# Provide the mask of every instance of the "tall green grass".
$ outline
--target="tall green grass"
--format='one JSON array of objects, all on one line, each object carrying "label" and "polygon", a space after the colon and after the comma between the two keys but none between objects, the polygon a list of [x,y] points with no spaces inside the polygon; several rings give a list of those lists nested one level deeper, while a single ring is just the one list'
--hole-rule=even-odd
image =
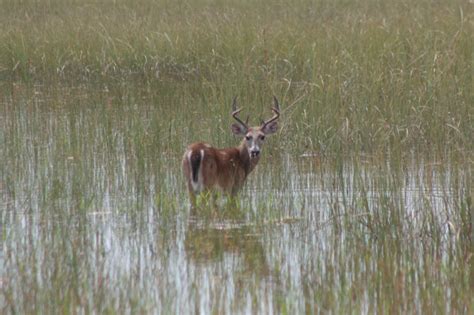
[{"label": "tall green grass", "polygon": [[217,126],[210,135],[204,130],[196,130],[197,135],[222,143],[215,134],[221,123],[228,124],[229,103],[233,95],[238,95],[255,122],[266,113],[272,93],[280,97],[284,110],[280,144],[299,153],[316,150],[328,153],[341,152],[405,152],[411,150],[440,154],[455,152],[465,156],[473,149],[474,125],[472,66],[473,5],[466,1],[385,1],[371,0],[349,1],[238,1],[194,1],[190,3],[169,1],[136,1],[120,0],[115,2],[92,1],[2,1],[0,13],[0,76],[4,82],[18,82],[77,85],[89,84],[106,89],[121,89],[122,85],[137,84],[146,86],[157,106],[192,113],[181,118],[182,124],[177,123],[176,128],[187,126],[194,120],[213,120]]}]

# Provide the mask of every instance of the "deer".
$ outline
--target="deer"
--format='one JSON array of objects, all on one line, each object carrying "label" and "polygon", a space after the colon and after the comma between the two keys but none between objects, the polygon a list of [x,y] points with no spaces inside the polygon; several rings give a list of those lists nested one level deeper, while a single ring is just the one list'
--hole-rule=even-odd
[{"label": "deer", "polygon": [[248,116],[245,122],[238,117],[243,108],[237,109],[237,97],[234,97],[232,103],[232,117],[237,121],[231,125],[231,129],[234,135],[243,137],[239,145],[234,147],[220,149],[203,142],[198,142],[190,144],[183,155],[182,164],[183,171],[186,181],[192,208],[195,209],[197,196],[206,193],[211,193],[215,199],[216,192],[221,192],[233,199],[242,188],[248,176],[256,167],[260,159],[261,150],[267,135],[274,134],[278,129],[278,119],[280,115],[280,107],[277,99],[274,95],[273,99],[274,103],[272,108],[273,116],[266,121],[262,120],[260,126],[252,127],[248,127]]}]

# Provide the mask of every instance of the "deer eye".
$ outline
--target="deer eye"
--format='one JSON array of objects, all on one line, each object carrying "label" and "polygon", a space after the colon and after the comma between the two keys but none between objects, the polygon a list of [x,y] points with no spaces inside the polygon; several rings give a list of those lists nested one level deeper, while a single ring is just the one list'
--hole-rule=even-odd
[{"label": "deer eye", "polygon": [[251,136],[247,136],[244,138],[248,141],[252,140],[251,139]]},{"label": "deer eye", "polygon": [[259,139],[264,140],[265,138],[265,136],[263,135],[259,137],[261,138]]}]

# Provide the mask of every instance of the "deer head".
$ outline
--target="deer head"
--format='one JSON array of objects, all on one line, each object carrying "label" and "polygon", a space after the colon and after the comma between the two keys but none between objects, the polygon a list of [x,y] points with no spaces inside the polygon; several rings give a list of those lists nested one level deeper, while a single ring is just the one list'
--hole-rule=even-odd
[{"label": "deer head", "polygon": [[279,118],[280,114],[279,104],[277,99],[274,95],[274,105],[272,109],[274,116],[267,120],[262,122],[260,126],[252,127],[248,127],[248,117],[245,123],[237,116],[241,111],[243,109],[237,109],[237,97],[234,97],[232,105],[232,116],[238,122],[232,124],[232,130],[235,135],[244,136],[242,144],[245,146],[249,154],[250,159],[258,158],[266,136],[274,133],[277,131],[278,127],[277,119]]}]

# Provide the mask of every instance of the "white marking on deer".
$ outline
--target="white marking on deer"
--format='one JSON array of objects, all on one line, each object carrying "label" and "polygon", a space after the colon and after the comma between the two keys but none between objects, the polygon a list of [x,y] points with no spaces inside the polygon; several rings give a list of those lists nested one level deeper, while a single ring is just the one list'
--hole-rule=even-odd
[{"label": "white marking on deer", "polygon": [[[202,167],[202,163],[204,160],[204,150],[201,149],[200,151],[201,157],[198,168],[198,171],[197,182],[194,182],[194,179],[192,175],[191,178],[191,183],[193,190],[197,193],[199,193],[203,191],[203,182]],[[189,159],[191,167],[191,175],[193,172],[191,161],[191,156],[192,152],[190,152]]]}]

